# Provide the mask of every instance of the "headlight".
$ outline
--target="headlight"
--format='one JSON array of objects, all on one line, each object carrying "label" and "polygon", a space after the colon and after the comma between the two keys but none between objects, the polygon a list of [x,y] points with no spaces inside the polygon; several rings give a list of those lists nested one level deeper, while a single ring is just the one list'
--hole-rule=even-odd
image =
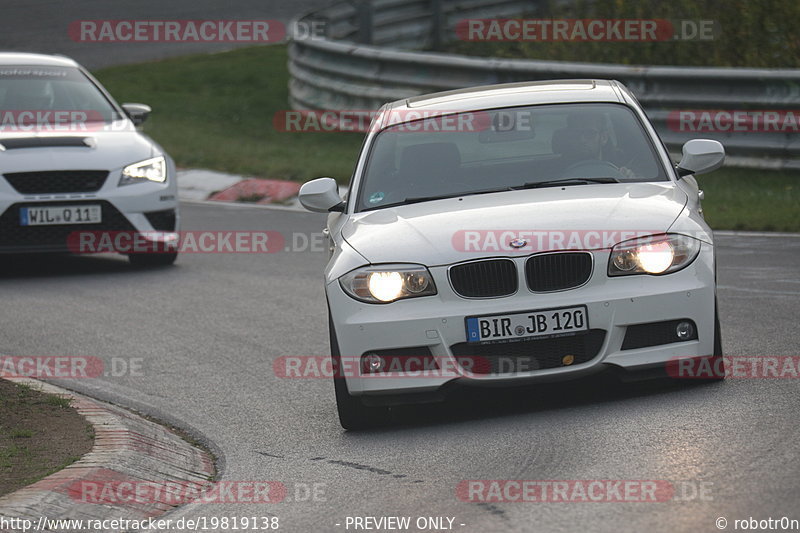
[{"label": "headlight", "polygon": [[402,299],[437,294],[436,289],[430,272],[424,266],[410,265],[383,265],[359,268],[346,274],[339,279],[340,285],[346,293],[357,300],[369,303],[387,303]]},{"label": "headlight", "polygon": [[665,234],[639,238],[618,244],[612,248],[608,266],[608,276],[619,276],[637,274],[651,274],[656,275],[674,272],[681,269],[691,263],[698,255],[700,248],[700,241],[687,236],[675,234]]},{"label": "headlight", "polygon": [[150,181],[162,183],[167,179],[167,167],[165,158],[162,156],[149,159],[123,167],[121,178],[119,182],[119,186],[135,183]]}]

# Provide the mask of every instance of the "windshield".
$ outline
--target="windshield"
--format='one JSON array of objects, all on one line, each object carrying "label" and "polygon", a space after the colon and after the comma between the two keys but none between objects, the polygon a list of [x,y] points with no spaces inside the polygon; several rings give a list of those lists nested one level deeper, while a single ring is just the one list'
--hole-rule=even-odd
[{"label": "windshield", "polygon": [[21,131],[47,129],[34,126],[59,126],[77,121],[106,123],[122,118],[103,94],[79,69],[72,67],[0,66],[0,132]]},{"label": "windshield", "polygon": [[361,211],[439,198],[532,187],[597,183],[663,181],[668,179],[649,138],[633,111],[624,105],[591,103],[548,105],[499,109],[453,116],[434,116],[409,124],[394,126],[379,133],[372,145],[364,177],[361,182],[356,211]]}]

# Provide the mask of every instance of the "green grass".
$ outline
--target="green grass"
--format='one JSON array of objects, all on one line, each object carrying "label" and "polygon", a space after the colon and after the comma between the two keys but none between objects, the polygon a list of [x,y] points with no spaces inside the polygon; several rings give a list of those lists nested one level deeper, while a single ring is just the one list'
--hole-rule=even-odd
[{"label": "green grass", "polygon": [[47,395],[45,401],[46,404],[50,406],[62,408],[66,408],[70,407],[72,400],[71,398],[63,396],[51,395]]},{"label": "green grass", "polygon": [[274,114],[288,109],[287,47],[282,45],[247,48],[219,54],[191,56],[137,65],[107,68],[94,73],[119,102],[143,102],[153,107],[153,113],[145,125],[145,131],[164,147],[182,167],[213,169],[246,175],[302,181],[321,176],[330,176],[345,182],[349,179],[362,138],[362,134],[342,133],[287,133],[274,130],[273,121]]},{"label": "green grass", "polygon": [[723,168],[707,175],[697,176],[698,184],[705,194],[703,204],[706,220],[715,229],[800,232],[800,171],[766,171],[730,168]]},{"label": "green grass", "polygon": [[17,383],[16,388],[17,394],[19,398],[28,398],[32,393],[38,391],[32,386],[27,384],[21,383]]},{"label": "green grass", "polygon": [[[272,121],[274,113],[288,109],[288,71],[285,45],[249,48],[217,54],[189,56],[150,63],[104,69],[94,73],[119,101],[137,101],[152,105],[154,112],[144,129],[173,156],[179,166],[210,169],[247,175],[303,181],[325,175],[334,177],[341,183],[348,182],[363,136],[357,133],[286,133],[274,130]],[[761,171],[725,168],[698,179],[706,194],[704,205],[707,218],[714,229],[800,231],[800,172]]]},{"label": "green grass", "polygon": [[14,438],[31,438],[33,435],[33,431],[26,429],[12,429],[9,433],[9,437],[13,439]]},{"label": "green grass", "polygon": [[0,496],[30,484],[73,463],[90,450],[93,442],[93,428],[78,412],[69,409],[71,398],[44,393],[39,385],[30,386],[0,379]]},{"label": "green grass", "polygon": [[9,469],[13,467],[12,459],[15,459],[21,456],[26,457],[30,455],[29,451],[26,447],[22,447],[15,445],[11,445],[0,448],[0,469]]}]

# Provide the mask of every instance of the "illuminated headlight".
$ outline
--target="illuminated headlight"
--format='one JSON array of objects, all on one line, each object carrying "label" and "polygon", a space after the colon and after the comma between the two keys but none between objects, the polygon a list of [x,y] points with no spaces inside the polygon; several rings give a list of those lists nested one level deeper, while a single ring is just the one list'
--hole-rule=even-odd
[{"label": "illuminated headlight", "polygon": [[339,279],[340,284],[344,291],[357,300],[370,303],[387,303],[402,299],[436,294],[436,288],[430,273],[425,267],[413,265],[382,265],[357,269],[346,274]]},{"label": "illuminated headlight", "polygon": [[623,242],[613,247],[608,264],[608,276],[619,276],[637,274],[651,274],[656,275],[674,272],[683,268],[691,263],[698,255],[700,248],[700,241],[687,236],[674,234],[666,234],[645,237]]},{"label": "illuminated headlight", "polygon": [[120,186],[134,183],[138,183],[148,181],[163,183],[167,177],[167,167],[165,158],[161,156],[129,165],[123,168],[121,178],[119,182]]}]

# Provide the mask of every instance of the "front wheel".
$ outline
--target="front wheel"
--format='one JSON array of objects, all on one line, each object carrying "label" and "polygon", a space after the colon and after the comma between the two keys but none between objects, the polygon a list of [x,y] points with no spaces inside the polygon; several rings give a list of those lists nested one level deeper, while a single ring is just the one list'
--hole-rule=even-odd
[{"label": "front wheel", "polygon": [[331,355],[334,371],[333,379],[338,413],[341,426],[345,429],[352,430],[367,429],[379,425],[387,419],[389,414],[389,409],[385,407],[365,406],[360,398],[349,393],[345,379],[342,374],[344,370],[341,364],[341,356],[332,322],[329,314],[329,327]]},{"label": "front wheel", "polygon": [[725,379],[725,375],[723,359],[723,352],[721,334],[721,329],[718,310],[718,306],[715,301],[714,341],[713,348],[713,354],[708,358],[712,369],[715,369],[711,373],[711,377],[699,379],[702,382],[717,382]]}]

